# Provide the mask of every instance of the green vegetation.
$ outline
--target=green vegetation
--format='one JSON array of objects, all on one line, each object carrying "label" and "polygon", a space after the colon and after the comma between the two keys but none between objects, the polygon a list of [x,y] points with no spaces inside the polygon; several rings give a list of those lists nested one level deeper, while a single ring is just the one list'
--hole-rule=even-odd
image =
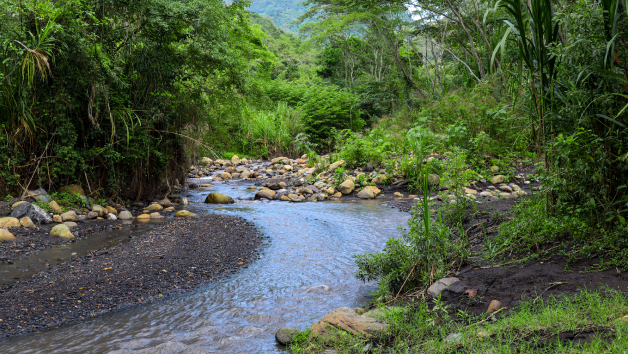
[{"label": "green vegetation", "polygon": [[[628,332],[628,321],[620,316],[628,311],[628,300],[625,294],[612,290],[592,292],[586,291],[570,297],[545,299],[535,298],[524,301],[506,317],[501,314],[487,314],[480,316],[472,316],[463,312],[454,312],[443,303],[436,300],[434,305],[422,301],[409,303],[405,308],[396,307],[382,308],[384,320],[390,325],[389,331],[380,338],[365,339],[340,333],[328,342],[311,340],[307,332],[300,333],[291,349],[291,353],[322,353],[326,344],[333,343],[333,348],[342,354],[351,353],[370,344],[370,353],[450,353],[454,352],[491,353],[620,353],[628,351],[628,344],[624,339]],[[582,341],[563,339],[582,333],[592,333],[590,340]]]}]

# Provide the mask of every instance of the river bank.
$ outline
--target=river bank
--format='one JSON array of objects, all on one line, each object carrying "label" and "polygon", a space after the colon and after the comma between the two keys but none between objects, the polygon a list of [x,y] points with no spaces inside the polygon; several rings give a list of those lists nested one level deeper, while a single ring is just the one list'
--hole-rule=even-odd
[{"label": "river bank", "polygon": [[74,322],[124,308],[145,303],[190,290],[200,285],[215,281],[246,267],[258,257],[258,249],[262,242],[262,236],[252,224],[241,219],[229,216],[207,215],[199,217],[172,220],[156,227],[152,230],[111,248],[96,251],[86,256],[71,259],[50,269],[41,272],[26,281],[5,284],[0,291],[0,336],[7,337]]}]

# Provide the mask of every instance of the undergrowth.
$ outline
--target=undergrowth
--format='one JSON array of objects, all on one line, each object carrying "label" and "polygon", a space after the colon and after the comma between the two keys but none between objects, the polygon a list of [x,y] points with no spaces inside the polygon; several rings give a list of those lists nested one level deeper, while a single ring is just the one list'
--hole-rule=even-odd
[{"label": "undergrowth", "polygon": [[341,353],[443,353],[581,353],[625,353],[628,349],[628,321],[621,317],[628,312],[628,299],[625,294],[615,290],[605,289],[594,292],[585,290],[568,297],[552,297],[545,300],[540,296],[520,302],[506,317],[502,313],[474,316],[462,311],[454,312],[440,301],[430,304],[423,301],[407,303],[402,307],[379,307],[384,314],[383,320],[389,324],[389,329],[378,337],[366,338],[338,333],[326,341],[312,338],[308,332],[299,333],[289,351],[296,354],[322,353],[325,347],[331,347]]}]

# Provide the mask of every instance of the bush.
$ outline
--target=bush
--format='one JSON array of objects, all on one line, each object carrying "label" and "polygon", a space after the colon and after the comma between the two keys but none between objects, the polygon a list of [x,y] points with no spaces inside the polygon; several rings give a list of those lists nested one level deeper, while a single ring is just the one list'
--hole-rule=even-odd
[{"label": "bush", "polygon": [[[460,240],[461,236],[457,237],[451,229],[442,222],[439,212],[438,219],[432,221],[429,198],[423,198],[423,203],[417,205],[412,209],[409,223],[409,230],[398,239],[392,238],[387,242],[385,248],[380,252],[354,256],[358,269],[356,275],[358,279],[365,281],[379,279],[379,292],[383,294],[392,293],[400,293],[405,289],[422,288],[426,287],[438,278],[446,276],[451,267],[464,261],[466,257],[466,240]],[[424,196],[429,195],[427,178],[423,177],[423,185]]]}]

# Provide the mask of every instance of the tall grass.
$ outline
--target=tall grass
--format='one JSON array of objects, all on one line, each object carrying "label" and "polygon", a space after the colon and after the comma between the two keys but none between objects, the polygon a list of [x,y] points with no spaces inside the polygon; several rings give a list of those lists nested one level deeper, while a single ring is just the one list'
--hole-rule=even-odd
[{"label": "tall grass", "polygon": [[244,108],[242,123],[242,133],[250,145],[250,150],[264,156],[273,156],[282,154],[293,155],[297,153],[297,148],[295,142],[295,138],[299,133],[303,132],[304,126],[300,112],[289,106],[284,102],[279,102],[275,110],[271,111],[259,110],[250,107]]}]

